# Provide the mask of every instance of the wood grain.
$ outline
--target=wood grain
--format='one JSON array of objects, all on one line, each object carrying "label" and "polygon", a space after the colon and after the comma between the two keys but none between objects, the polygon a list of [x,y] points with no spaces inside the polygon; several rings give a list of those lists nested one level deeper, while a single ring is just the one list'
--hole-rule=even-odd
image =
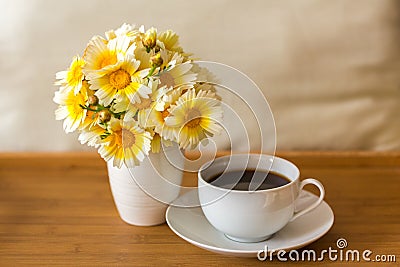
[{"label": "wood grain", "polygon": [[[272,266],[286,264],[277,260],[261,262],[256,259],[235,258],[212,253],[193,246],[175,235],[166,224],[152,227],[137,227],[126,224],[119,217],[115,208],[108,183],[105,162],[95,153],[1,153],[0,158],[0,266],[53,265],[79,265],[178,266]],[[386,255],[395,255],[397,262],[391,263],[376,263],[361,261],[356,265],[383,266],[399,266],[400,257],[400,152],[282,152],[277,155],[291,160],[299,166],[302,178],[315,177],[322,181],[326,189],[326,200],[334,210],[336,222],[328,234],[305,248],[319,252],[329,247],[336,248],[336,239],[343,238],[347,239],[349,249],[368,250],[374,251],[371,257],[379,254]],[[357,264],[326,260],[322,262],[290,262],[294,265],[339,266]],[[194,176],[186,175],[184,183],[193,184],[195,180]]]}]

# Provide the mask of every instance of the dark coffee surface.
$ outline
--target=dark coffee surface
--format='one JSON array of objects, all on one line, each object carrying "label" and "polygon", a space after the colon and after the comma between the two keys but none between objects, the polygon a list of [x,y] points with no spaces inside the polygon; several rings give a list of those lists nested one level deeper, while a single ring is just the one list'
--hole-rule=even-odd
[{"label": "dark coffee surface", "polygon": [[274,188],[282,186],[289,183],[290,181],[289,179],[279,174],[273,172],[269,172],[251,170],[247,169],[247,170],[232,171],[228,171],[223,173],[219,173],[211,177],[208,182],[215,186],[230,189],[236,190],[245,191],[249,190],[249,186],[251,181],[259,181],[263,180],[262,184],[255,190],[262,190]]}]

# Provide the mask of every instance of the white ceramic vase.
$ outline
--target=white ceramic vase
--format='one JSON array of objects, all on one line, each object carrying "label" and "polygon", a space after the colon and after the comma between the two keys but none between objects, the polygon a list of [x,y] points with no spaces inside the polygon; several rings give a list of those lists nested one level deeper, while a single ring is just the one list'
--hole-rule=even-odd
[{"label": "white ceramic vase", "polygon": [[165,222],[165,213],[169,203],[170,203],[178,197],[183,173],[183,166],[184,160],[180,153],[180,149],[174,148],[167,149],[167,153],[152,153],[138,166],[128,169],[124,164],[121,168],[113,167],[111,161],[107,163],[110,186],[116,207],[122,220],[129,224],[140,226],[151,226],[161,224]]}]

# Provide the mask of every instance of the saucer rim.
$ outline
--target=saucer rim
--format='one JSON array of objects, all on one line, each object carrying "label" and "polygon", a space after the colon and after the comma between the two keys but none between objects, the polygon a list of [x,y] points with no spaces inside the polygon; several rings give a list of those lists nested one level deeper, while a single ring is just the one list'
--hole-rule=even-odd
[{"label": "saucer rim", "polygon": [[[227,255],[246,256],[250,257],[257,254],[260,250],[249,250],[231,249],[220,247],[213,246],[202,243],[185,236],[178,231],[171,225],[170,218],[170,210],[176,208],[185,208],[181,207],[169,206],[166,211],[166,220],[167,224],[172,231],[178,236],[184,240],[200,248],[213,252]],[[325,204],[328,209],[327,210],[330,214],[328,223],[330,223],[329,227],[314,237],[310,239],[305,242],[292,246],[286,247],[282,247],[274,249],[274,254],[281,250],[287,251],[301,248],[310,244],[314,242],[324,236],[332,227],[335,221],[335,217],[332,209],[328,203],[324,200],[321,204]],[[193,189],[189,191],[178,197],[178,199],[182,197],[191,193],[198,189]],[[267,240],[257,242],[251,242],[248,244],[266,244]],[[305,193],[317,197],[316,195],[306,190],[304,190]],[[191,209],[201,209],[201,207],[188,207]],[[212,227],[208,221],[206,222]],[[274,238],[273,236],[269,241]],[[204,214],[202,216],[206,217]],[[217,231],[216,229],[213,230]]]}]

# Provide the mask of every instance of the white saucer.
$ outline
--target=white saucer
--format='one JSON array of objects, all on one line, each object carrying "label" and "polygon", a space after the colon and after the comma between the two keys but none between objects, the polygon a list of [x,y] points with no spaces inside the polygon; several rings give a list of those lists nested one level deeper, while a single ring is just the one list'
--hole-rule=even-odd
[{"label": "white saucer", "polygon": [[[268,240],[255,243],[241,243],[230,240],[212,226],[210,224],[203,214],[201,207],[187,208],[178,207],[186,203],[193,204],[194,200],[198,198],[197,190],[193,189],[178,198],[175,202],[178,206],[171,206],[167,209],[166,216],[167,223],[173,232],[190,243],[201,248],[217,253],[242,257],[257,257],[258,250],[264,250],[266,245],[269,251],[276,250],[274,251],[297,249],[307,245],[317,240],[327,233],[333,224],[334,220],[334,215],[332,210],[328,204],[324,201],[314,210],[289,223],[281,230]],[[310,201],[315,201],[317,197],[311,193],[304,191],[296,203],[296,207],[300,209]]]}]

